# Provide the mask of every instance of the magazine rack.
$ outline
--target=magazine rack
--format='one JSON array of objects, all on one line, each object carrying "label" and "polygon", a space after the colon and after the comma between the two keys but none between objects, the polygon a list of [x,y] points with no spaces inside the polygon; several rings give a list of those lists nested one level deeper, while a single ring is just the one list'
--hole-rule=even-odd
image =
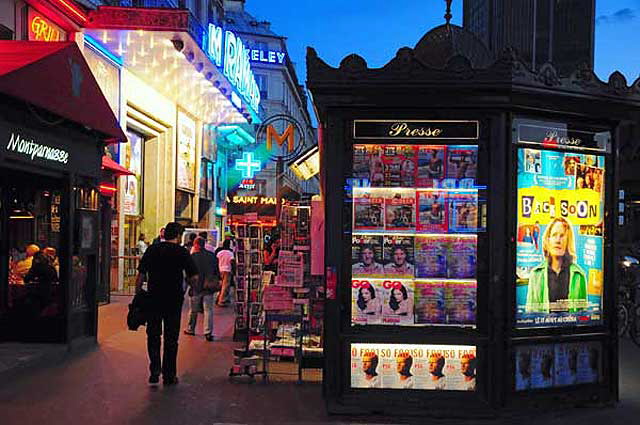
[{"label": "magazine rack", "polygon": [[[321,128],[322,189],[326,210],[325,264],[327,268],[324,391],[330,413],[380,413],[453,416],[479,416],[504,408],[614,403],[617,399],[618,385],[614,244],[618,229],[617,152],[632,135],[631,112],[640,102],[640,93],[632,91],[619,73],[604,84],[588,68],[562,78],[550,64],[532,72],[509,50],[495,60],[477,39],[456,25],[444,25],[429,32],[413,49],[403,47],[386,66],[372,70],[360,56],[348,55],[336,69],[324,63],[311,48],[307,55],[307,73]],[[561,233],[559,245],[551,247],[552,233]],[[549,264],[558,277],[549,282]]]}]

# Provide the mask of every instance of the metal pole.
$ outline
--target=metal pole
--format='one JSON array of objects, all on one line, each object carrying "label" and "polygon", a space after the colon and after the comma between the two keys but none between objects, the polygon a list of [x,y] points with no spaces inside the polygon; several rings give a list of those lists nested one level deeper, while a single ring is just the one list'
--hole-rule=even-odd
[{"label": "metal pole", "polygon": [[281,210],[282,200],[282,181],[284,170],[284,161],[282,156],[278,156],[276,164],[276,223],[279,223]]}]

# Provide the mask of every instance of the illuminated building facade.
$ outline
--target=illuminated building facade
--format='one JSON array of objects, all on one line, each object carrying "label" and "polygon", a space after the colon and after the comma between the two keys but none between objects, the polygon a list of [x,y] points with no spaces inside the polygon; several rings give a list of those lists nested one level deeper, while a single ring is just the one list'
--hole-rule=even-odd
[{"label": "illuminated building facade", "polygon": [[[304,140],[303,151],[317,143],[317,135],[311,121],[307,106],[308,100],[305,88],[299,83],[294,64],[288,54],[286,42],[286,37],[277,34],[271,30],[269,22],[258,20],[245,9],[246,0],[224,0],[224,26],[242,36],[247,42],[251,62],[260,90],[263,121],[277,115],[284,115],[292,118],[300,125]],[[259,195],[276,198],[277,162],[267,158],[260,158],[263,162],[263,169],[255,175],[255,185],[249,188],[239,187],[237,195],[248,196]],[[305,194],[314,194],[320,192],[317,176],[306,181],[299,178],[285,165],[281,182],[285,195],[295,199]],[[278,136],[282,136],[286,127],[273,126]],[[262,149],[263,154],[270,153],[270,149]],[[265,140],[257,140],[259,144]]]}]

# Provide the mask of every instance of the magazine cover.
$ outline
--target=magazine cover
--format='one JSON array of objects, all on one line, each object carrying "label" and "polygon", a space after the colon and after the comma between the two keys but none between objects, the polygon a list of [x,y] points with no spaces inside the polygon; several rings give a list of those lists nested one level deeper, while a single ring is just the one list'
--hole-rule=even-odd
[{"label": "magazine cover", "polygon": [[449,204],[449,231],[453,233],[460,233],[469,232],[473,233],[477,232],[478,224],[478,200],[477,193],[450,193],[448,198]]},{"label": "magazine cover", "polygon": [[457,324],[474,325],[476,321],[476,298],[477,286],[476,282],[448,282],[445,286],[445,304],[447,323],[452,324]]},{"label": "magazine cover", "polygon": [[544,388],[552,388],[554,379],[555,350],[553,345],[549,344],[541,345],[533,346],[531,350],[532,364],[531,388],[535,389]]},{"label": "magazine cover", "polygon": [[416,200],[415,195],[415,191],[409,190],[403,190],[399,191],[390,191],[386,194],[385,201],[385,223],[386,230],[393,230],[407,231],[415,229],[415,204]]},{"label": "magazine cover", "polygon": [[596,383],[600,382],[602,359],[602,345],[597,342],[578,343],[578,360],[577,379],[578,383]]},{"label": "magazine cover", "polygon": [[424,350],[410,347],[414,346],[408,345],[393,345],[393,347],[390,358],[385,358],[383,365],[383,384],[385,388],[402,389],[417,389],[416,376],[418,363],[419,356]]},{"label": "magazine cover", "polygon": [[382,323],[389,325],[397,325],[410,326],[414,324],[414,286],[413,281],[408,281],[386,281],[382,284],[385,290],[384,295],[384,300],[382,314]]},{"label": "magazine cover", "polygon": [[384,185],[384,168],[382,160],[382,145],[354,145],[353,158],[353,178],[358,179],[368,180],[370,185],[381,187]]},{"label": "magazine cover", "polygon": [[382,159],[384,167],[384,187],[415,187],[417,170],[417,147],[410,145],[384,145]]},{"label": "magazine cover", "polygon": [[577,384],[578,354],[579,348],[579,344],[563,343],[555,344],[555,362],[554,366],[555,372],[554,385],[555,387],[564,386],[568,386]]},{"label": "magazine cover", "polygon": [[433,146],[418,146],[418,171],[416,181],[416,187],[433,188],[438,187],[439,182],[446,177],[446,146],[437,145]]},{"label": "magazine cover", "polygon": [[375,235],[352,235],[352,277],[384,277],[385,273],[383,265],[383,237]]},{"label": "magazine cover", "polygon": [[352,325],[361,325],[380,324],[382,321],[382,305],[384,302],[386,292],[381,280],[369,279],[352,279]]},{"label": "magazine cover", "polygon": [[351,344],[351,388],[383,388],[382,375],[382,366],[386,359],[391,356],[390,350],[386,348],[384,344]]},{"label": "magazine cover", "polygon": [[461,237],[449,241],[446,260],[447,268],[447,274],[449,278],[459,279],[476,278],[477,243],[476,237]]},{"label": "magazine cover", "polygon": [[386,277],[405,278],[413,278],[415,274],[414,266],[415,262],[414,253],[414,236],[384,235],[384,273]]},{"label": "magazine cover", "polygon": [[445,324],[445,283],[441,281],[417,281],[414,283],[415,289],[414,306],[415,316],[414,320],[416,324]]},{"label": "magazine cover", "polygon": [[478,147],[476,146],[448,146],[447,151],[447,177],[458,180],[469,178],[475,179],[476,175]]},{"label": "magazine cover", "polygon": [[416,229],[418,232],[439,233],[448,233],[448,210],[447,193],[443,191],[417,191],[417,197],[418,213]]},{"label": "magazine cover", "polygon": [[471,391],[475,390],[476,378],[476,351],[474,346],[424,346],[425,348],[419,357],[418,363],[413,367],[416,372],[416,384],[419,389],[436,390],[467,390]]},{"label": "magazine cover", "polygon": [[516,391],[527,390],[531,388],[532,370],[532,346],[520,346],[516,348],[515,357],[515,387]]},{"label": "magazine cover", "polygon": [[429,236],[415,236],[415,254],[416,278],[447,278],[447,245],[444,238]]},{"label": "magazine cover", "polygon": [[384,230],[384,196],[377,197],[367,193],[360,196],[354,196],[353,205],[354,203],[354,230]]}]

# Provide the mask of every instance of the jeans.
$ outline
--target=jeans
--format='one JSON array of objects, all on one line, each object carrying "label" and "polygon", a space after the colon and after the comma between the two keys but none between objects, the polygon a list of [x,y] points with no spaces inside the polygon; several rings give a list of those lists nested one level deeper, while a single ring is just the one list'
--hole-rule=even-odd
[{"label": "jeans", "polygon": [[231,272],[223,271],[221,272],[222,280],[222,287],[220,292],[218,296],[218,304],[224,304],[229,302],[229,289],[231,281]]},{"label": "jeans", "polygon": [[[147,324],[147,345],[150,364],[150,371],[151,375],[160,375],[161,371],[165,380],[176,377],[177,369],[178,337],[179,339],[182,302],[176,306],[159,308],[158,310],[150,314]],[[160,337],[163,333],[164,327],[164,338],[163,356],[161,362],[160,351],[161,342]]]},{"label": "jeans", "polygon": [[188,326],[187,330],[190,332],[195,332],[197,321],[198,312],[202,312],[202,306],[204,311],[204,335],[213,335],[213,328],[214,324],[213,319],[214,294],[206,293],[202,293],[191,297],[190,298],[190,313]]}]

